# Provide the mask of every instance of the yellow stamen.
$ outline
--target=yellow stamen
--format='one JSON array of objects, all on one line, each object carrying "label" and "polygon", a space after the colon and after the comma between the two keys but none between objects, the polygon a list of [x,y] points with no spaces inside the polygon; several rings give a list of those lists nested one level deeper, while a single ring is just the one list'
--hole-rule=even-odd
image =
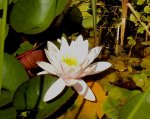
[{"label": "yellow stamen", "polygon": [[65,58],[63,55],[62,60],[62,61],[68,65],[69,66],[76,66],[78,64],[77,59],[74,59],[76,58],[66,56]]}]

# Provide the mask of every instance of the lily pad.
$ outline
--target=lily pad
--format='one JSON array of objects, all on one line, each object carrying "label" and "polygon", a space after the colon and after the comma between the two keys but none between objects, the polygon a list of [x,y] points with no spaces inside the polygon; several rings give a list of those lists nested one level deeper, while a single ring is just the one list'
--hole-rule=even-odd
[{"label": "lily pad", "polygon": [[148,79],[147,76],[143,73],[139,74],[137,74],[133,75],[133,81],[134,81],[136,85],[142,88],[142,87],[146,87],[144,86],[148,83]]},{"label": "lily pad", "polygon": [[128,90],[123,88],[121,88],[114,86],[108,93],[108,97],[104,103],[103,106],[104,111],[108,117],[114,119],[118,119],[119,112],[122,106],[128,99],[140,93],[141,92],[136,90],[132,91]]},{"label": "lily pad", "polygon": [[3,73],[2,77],[3,75],[2,84],[2,88],[6,89],[4,90],[8,90],[13,93],[14,93],[19,86],[20,85],[24,82],[29,78],[23,66],[22,65],[15,57],[5,53],[4,57],[3,70],[2,75]]},{"label": "lily pad", "polygon": [[47,29],[50,25],[56,16],[60,14],[63,10],[66,4],[67,0],[18,0],[15,4],[11,12],[10,19],[10,23],[13,28],[18,32],[22,32],[26,34],[34,34],[39,33]]},{"label": "lily pad", "polygon": [[19,87],[15,94],[13,102],[14,106],[17,110],[30,110],[34,109],[38,110],[38,112],[36,116],[36,119],[39,119],[44,118],[54,113],[55,112],[62,106],[73,96],[74,92],[71,88],[67,88],[57,97],[51,101],[49,102],[43,102],[43,97],[46,92],[50,86],[51,85],[57,80],[57,77],[55,77],[50,75],[46,75],[44,76],[38,76],[33,79],[29,80],[25,83]]},{"label": "lily pad", "polygon": [[15,59],[16,58],[10,55],[5,53],[4,56],[3,68],[2,75],[2,89],[6,91],[2,91],[2,93],[0,95],[0,103],[1,101],[0,106],[1,106],[10,102],[11,102],[13,97],[14,93],[19,86],[28,79],[28,76],[25,70],[19,61]]},{"label": "lily pad", "polygon": [[12,101],[13,96],[11,92],[7,91],[3,91],[3,89],[0,94],[0,106],[3,106],[7,104]]},{"label": "lily pad", "polygon": [[12,108],[3,109],[5,110],[0,110],[0,118],[3,119],[16,119],[17,113],[15,109],[16,108],[10,107]]},{"label": "lily pad", "polygon": [[142,94],[139,94],[133,97],[124,105],[123,106],[119,114],[119,117],[117,118],[122,119],[150,119],[150,114],[149,116],[150,110],[149,112],[150,102],[150,87],[147,91]]}]

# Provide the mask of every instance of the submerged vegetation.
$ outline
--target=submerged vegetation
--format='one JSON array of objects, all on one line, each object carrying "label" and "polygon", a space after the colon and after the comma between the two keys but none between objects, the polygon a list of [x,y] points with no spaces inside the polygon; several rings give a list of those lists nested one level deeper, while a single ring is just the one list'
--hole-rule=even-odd
[{"label": "submerged vegetation", "polygon": [[42,119],[46,118],[55,119],[114,119],[149,119],[150,97],[150,0],[62,0],[0,0],[0,115],[1,119]]}]

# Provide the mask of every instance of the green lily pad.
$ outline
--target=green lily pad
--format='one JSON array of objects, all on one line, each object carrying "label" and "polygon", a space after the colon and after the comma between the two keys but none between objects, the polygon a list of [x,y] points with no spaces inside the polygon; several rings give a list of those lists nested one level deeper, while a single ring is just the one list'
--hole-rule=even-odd
[{"label": "green lily pad", "polygon": [[137,86],[141,87],[141,88],[146,85],[146,84],[148,81],[148,80],[147,76],[143,73],[139,74],[137,74],[133,75],[133,80]]},{"label": "green lily pad", "polygon": [[22,32],[28,34],[34,34],[39,33],[47,29],[50,25],[56,16],[60,14],[63,10],[66,4],[67,0],[18,0],[15,4],[11,12],[10,19],[10,23],[13,28],[18,32]]},{"label": "green lily pad", "polygon": [[117,118],[119,111],[119,107],[120,109],[119,102],[120,104],[119,100],[114,100],[111,98],[109,96],[103,106],[104,111],[109,118],[117,119]]},{"label": "green lily pad", "polygon": [[141,92],[136,90],[132,91],[122,88],[118,88],[120,87],[113,86],[109,92],[108,93],[108,97],[104,103],[103,105],[103,109],[107,116],[112,119],[118,119],[119,112],[122,106],[123,105],[124,105],[127,100],[132,97],[140,93]]},{"label": "green lily pad", "polygon": [[3,109],[5,110],[0,110],[0,119],[16,119],[17,113],[15,109],[16,108],[10,107],[12,108]]},{"label": "green lily pad", "polygon": [[74,92],[71,88],[68,88],[65,90],[57,97],[51,101],[49,102],[43,102],[43,97],[46,92],[50,86],[51,85],[57,80],[57,78],[53,76],[49,75],[44,75],[46,76],[38,76],[33,79],[29,80],[25,83],[19,87],[15,94],[13,102],[14,106],[17,110],[28,110],[37,109],[38,111],[36,118],[39,119],[46,117],[54,113],[55,112],[62,106],[73,96]]},{"label": "green lily pad", "polygon": [[19,86],[20,85],[24,82],[29,78],[23,66],[22,65],[15,57],[8,54],[5,54],[4,57],[3,69],[2,76],[3,74],[2,84],[2,88],[3,88],[10,91],[10,92],[14,93]]},{"label": "green lily pad", "polygon": [[[16,60],[16,58],[10,55],[5,53],[4,56],[3,68],[2,75],[2,89],[3,89],[1,94],[0,95],[0,106],[2,106],[12,101],[12,100],[14,93],[19,86],[20,85],[28,79],[28,76],[24,68],[18,60]],[[3,91],[4,90],[6,91]]]},{"label": "green lily pad", "polygon": [[129,100],[128,101],[121,109],[120,114],[119,112],[119,117],[117,118],[122,119],[150,119],[150,114],[149,116],[150,110],[149,112],[150,102],[150,87],[147,91],[142,94],[139,94],[133,97]]},{"label": "green lily pad", "polygon": [[3,89],[0,94],[0,107],[5,105],[12,101],[13,96],[11,92],[7,91],[3,91]]}]

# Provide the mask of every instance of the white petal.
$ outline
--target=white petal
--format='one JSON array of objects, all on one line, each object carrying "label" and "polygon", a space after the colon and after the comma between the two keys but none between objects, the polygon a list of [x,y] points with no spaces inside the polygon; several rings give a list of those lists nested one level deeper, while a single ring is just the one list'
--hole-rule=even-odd
[{"label": "white petal", "polygon": [[84,63],[83,62],[83,60],[84,62],[88,54],[88,41],[86,39],[78,49],[77,47],[77,51],[76,56],[77,57],[80,64]]},{"label": "white petal", "polygon": [[99,54],[102,48],[103,47],[96,47],[90,50],[88,55],[87,56],[87,57],[83,63],[82,68],[83,66],[83,69],[87,67]]},{"label": "white petal", "polygon": [[75,84],[76,84],[78,79],[64,79],[65,82],[67,86],[71,86]]},{"label": "white petal", "polygon": [[79,78],[82,73],[83,73],[83,69],[82,69],[81,65],[75,66],[69,66],[65,63],[62,63],[62,68],[64,73],[63,77],[66,78]]},{"label": "white petal", "polygon": [[79,65],[75,68],[71,70],[73,71],[70,71],[70,77],[73,78],[79,78],[82,73],[83,73],[83,69],[82,69],[81,65]]},{"label": "white petal", "polygon": [[50,74],[46,71],[42,71],[38,73],[36,74],[39,75]]},{"label": "white petal", "polygon": [[50,74],[52,74],[56,75],[56,71],[54,67],[52,67],[54,66],[49,63],[41,61],[39,61],[35,63],[39,64],[37,65],[39,66]]},{"label": "white petal", "polygon": [[94,63],[90,65],[86,68],[84,70],[84,74],[82,74],[82,77],[87,75],[91,75],[99,73],[109,68],[111,65],[109,62],[98,62]]},{"label": "white petal", "polygon": [[92,91],[88,86],[83,80],[76,80],[79,82],[73,85],[73,86],[78,93],[83,96],[84,96],[84,98],[91,101],[95,101],[95,96]]},{"label": "white petal", "polygon": [[84,36],[80,35],[76,38],[75,42],[79,45],[81,45],[83,41],[83,37]]},{"label": "white petal", "polygon": [[58,54],[53,53],[55,52],[50,52],[50,51],[46,49],[44,50],[46,55],[48,59],[51,64],[55,64],[56,61],[58,64],[59,60]]},{"label": "white petal", "polygon": [[67,52],[68,52],[68,50],[69,46],[67,41],[64,36],[63,38],[62,36],[61,41],[61,45],[60,49],[61,55],[62,55]]},{"label": "white petal", "polygon": [[82,46],[84,41],[83,42],[83,38],[82,35],[79,35],[75,41],[72,41],[70,45],[71,49],[77,49]]},{"label": "white petal", "polygon": [[63,77],[65,78],[69,77],[70,73],[69,75],[69,72],[71,69],[72,68],[65,63],[63,61],[61,64],[64,75]]},{"label": "white petal", "polygon": [[64,80],[60,78],[57,80],[57,81],[52,84],[46,93],[43,100],[44,100],[44,102],[51,100],[57,96],[62,92],[66,85],[65,84]]},{"label": "white petal", "polygon": [[75,41],[73,41],[70,43],[70,47],[76,47],[76,45]]},{"label": "white petal", "polygon": [[58,62],[58,57],[54,54],[51,52],[50,52],[46,49],[44,50],[47,57],[49,61],[52,65],[57,64],[54,62]]},{"label": "white petal", "polygon": [[58,57],[53,56],[53,54],[49,54],[51,53],[49,51],[45,49],[45,53],[48,59],[52,65],[53,65],[57,72],[56,72],[59,77],[63,72],[62,71],[62,70],[60,62],[58,58]]},{"label": "white petal", "polygon": [[47,43],[48,51],[51,52],[53,53],[51,54],[58,54],[59,50],[56,45],[49,41]]}]

